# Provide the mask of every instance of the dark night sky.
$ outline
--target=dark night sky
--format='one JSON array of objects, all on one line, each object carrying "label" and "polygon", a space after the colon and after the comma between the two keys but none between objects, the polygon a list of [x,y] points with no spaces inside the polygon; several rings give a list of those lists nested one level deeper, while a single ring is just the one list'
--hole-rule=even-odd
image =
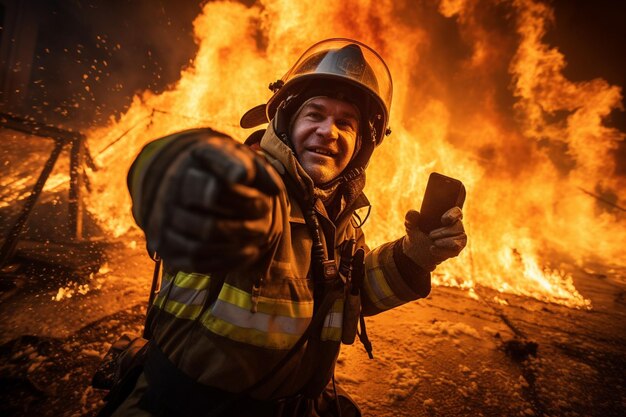
[{"label": "dark night sky", "polygon": [[[555,6],[556,24],[544,39],[550,44],[558,47],[565,54],[568,64],[565,70],[565,76],[574,81],[587,80],[600,77],[606,80],[611,84],[622,86],[624,96],[626,84],[626,2],[622,0],[560,0],[549,2]],[[614,112],[611,122],[620,127],[622,131],[626,131],[626,112]]]},{"label": "dark night sky", "polygon": [[[565,73],[568,78],[575,81],[586,80],[598,77],[605,78],[610,84],[622,86],[622,105],[626,108],[626,43],[626,2],[622,0],[599,0],[595,1],[577,0],[559,0],[554,2],[556,22],[555,27],[546,35],[546,41],[558,47],[564,54],[568,62]],[[626,141],[622,141],[617,151],[617,174],[626,176]],[[626,110],[611,113],[608,123],[626,133]]]},{"label": "dark night sky", "polygon": [[39,120],[81,128],[106,122],[109,117],[125,110],[134,94],[149,89],[158,93],[178,79],[180,71],[195,55],[196,47],[193,41],[192,20],[202,11],[199,2],[156,0],[113,1],[97,0],[21,0],[28,3],[39,22],[34,58],[26,102],[19,113],[27,112]]}]

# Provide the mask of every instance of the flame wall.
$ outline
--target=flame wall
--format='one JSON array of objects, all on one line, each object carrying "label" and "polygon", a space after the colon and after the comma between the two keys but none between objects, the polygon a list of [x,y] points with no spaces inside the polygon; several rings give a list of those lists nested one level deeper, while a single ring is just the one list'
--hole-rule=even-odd
[{"label": "flame wall", "polygon": [[300,2],[265,0],[250,7],[230,2],[209,2],[194,23],[199,51],[192,65],[182,73],[179,82],[160,96],[147,92],[137,96],[128,112],[105,127],[94,129],[89,135],[92,150],[102,149],[118,140],[97,158],[101,169],[91,177],[97,191],[90,202],[90,210],[118,237],[131,227],[130,202],[125,189],[125,173],[142,145],[154,138],[186,128],[209,125],[243,140],[248,134],[237,127],[242,112],[268,99],[267,84],[279,78],[311,43],[329,37],[351,37],[370,45],[386,59],[394,79],[394,96],[391,114],[392,134],[376,152],[369,167],[366,191],[374,207],[365,229],[371,246],[402,236],[405,210],[419,207],[429,172],[437,171],[463,180],[469,193],[464,211],[470,244],[461,256],[437,269],[436,283],[469,287],[480,285],[577,307],[590,305],[574,288],[571,277],[549,266],[564,260],[580,262],[593,259],[616,264],[622,256],[626,233],[623,212],[608,210],[580,189],[608,195],[615,203],[624,202],[624,178],[614,175],[615,163],[611,153],[625,134],[603,124],[610,112],[620,107],[621,89],[600,79],[573,83],[564,77],[565,56],[542,41],[548,26],[553,23],[552,10],[542,2],[528,0],[502,1],[443,0],[439,1],[328,1]]}]

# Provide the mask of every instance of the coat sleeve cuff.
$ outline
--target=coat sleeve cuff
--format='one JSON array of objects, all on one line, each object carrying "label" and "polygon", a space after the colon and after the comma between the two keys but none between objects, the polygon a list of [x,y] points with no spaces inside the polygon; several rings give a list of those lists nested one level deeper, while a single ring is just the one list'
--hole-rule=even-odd
[{"label": "coat sleeve cuff", "polygon": [[402,249],[402,239],[398,239],[393,246],[393,259],[399,274],[403,279],[404,282],[421,298],[427,297],[431,290],[431,276],[429,272],[422,268],[407,256],[404,253]]}]

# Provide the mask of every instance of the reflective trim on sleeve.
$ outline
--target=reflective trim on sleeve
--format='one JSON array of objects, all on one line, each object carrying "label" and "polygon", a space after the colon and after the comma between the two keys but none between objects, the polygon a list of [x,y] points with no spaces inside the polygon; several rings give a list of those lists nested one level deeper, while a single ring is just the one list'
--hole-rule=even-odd
[{"label": "reflective trim on sleeve", "polygon": [[199,316],[202,310],[203,305],[189,305],[180,303],[170,299],[168,299],[163,310],[167,312],[176,316],[177,318],[182,319],[194,320]]},{"label": "reflective trim on sleeve", "polygon": [[203,305],[206,299],[208,294],[208,290],[199,290],[186,288],[182,288],[174,285],[168,297],[168,301],[176,301],[177,303],[190,305],[191,306]]},{"label": "reflective trim on sleeve", "polygon": [[382,267],[379,263],[379,247],[367,254],[365,261],[366,274],[364,282],[364,288],[368,296],[377,308],[381,310],[386,310],[405,303],[395,295],[389,286],[385,278]]},{"label": "reflective trim on sleeve", "polygon": [[182,271],[177,273],[175,281],[175,286],[199,290],[208,288],[210,283],[210,275],[206,275],[197,273],[187,273]]},{"label": "reflective trim on sleeve", "polygon": [[182,319],[193,319],[197,318],[208,296],[208,287],[210,283],[210,276],[193,273],[178,272],[175,278],[168,274],[164,275],[160,291],[154,302],[156,306]]}]

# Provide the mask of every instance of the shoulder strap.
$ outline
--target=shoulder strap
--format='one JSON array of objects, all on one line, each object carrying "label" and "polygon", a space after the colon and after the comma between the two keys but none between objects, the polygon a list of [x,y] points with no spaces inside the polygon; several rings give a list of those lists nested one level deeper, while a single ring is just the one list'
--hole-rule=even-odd
[{"label": "shoulder strap", "polygon": [[155,251],[151,257],[155,262],[153,273],[153,277],[150,291],[148,303],[146,311],[146,317],[144,323],[144,327],[142,337],[145,339],[150,339],[151,337],[150,314],[152,307],[153,309],[154,300],[158,292],[159,283],[160,279],[160,272],[162,264],[162,260]]},{"label": "shoulder strap", "polygon": [[148,309],[151,307],[158,292],[158,288],[159,284],[162,261],[159,255],[155,252],[151,255],[151,259],[155,262],[153,273],[153,277],[149,296],[148,305]]},{"label": "shoulder strap", "polygon": [[282,177],[286,187],[289,192],[300,206],[312,241],[311,266],[313,277],[315,282],[323,282],[324,278],[324,265],[327,260],[323,247],[320,232],[320,225],[315,211],[313,206],[313,202],[304,198],[301,191],[296,184],[294,179],[286,172]]}]

